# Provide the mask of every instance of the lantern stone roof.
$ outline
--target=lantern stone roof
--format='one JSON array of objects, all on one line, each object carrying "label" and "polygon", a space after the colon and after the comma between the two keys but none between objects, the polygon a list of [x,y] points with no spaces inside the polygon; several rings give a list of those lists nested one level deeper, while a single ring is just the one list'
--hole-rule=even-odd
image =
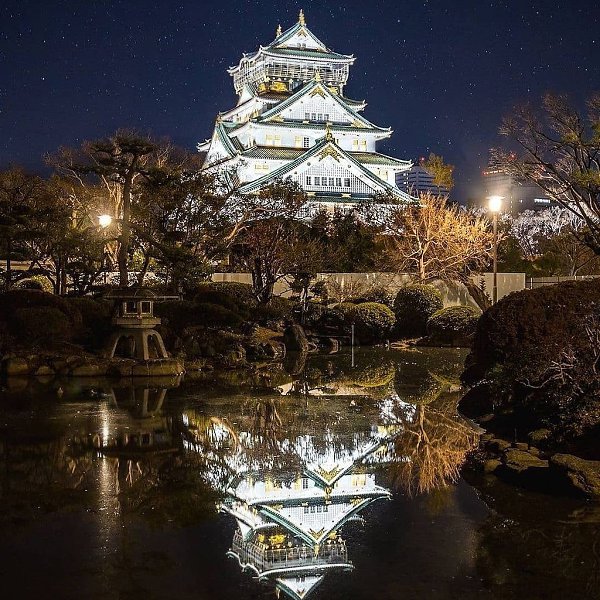
[{"label": "lantern stone roof", "polygon": [[139,301],[144,300],[159,301],[169,299],[179,299],[179,296],[165,295],[160,295],[149,288],[143,287],[117,287],[109,290],[102,296],[107,299],[118,300],[132,300]]}]

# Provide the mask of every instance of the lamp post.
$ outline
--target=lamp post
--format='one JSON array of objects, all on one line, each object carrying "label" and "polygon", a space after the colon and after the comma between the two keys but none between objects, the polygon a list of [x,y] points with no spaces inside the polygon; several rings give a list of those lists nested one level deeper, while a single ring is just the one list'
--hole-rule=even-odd
[{"label": "lamp post", "polygon": [[100,227],[104,229],[108,227],[112,224],[112,220],[113,220],[112,216],[108,214],[103,214],[98,217],[98,223]]},{"label": "lamp post", "polygon": [[493,279],[492,300],[492,304],[495,305],[498,299],[497,274],[497,261],[498,239],[498,214],[501,210],[503,197],[495,195],[488,198],[488,208],[492,214],[493,232]]},{"label": "lamp post", "polygon": [[[112,225],[113,217],[109,214],[102,214],[98,216],[98,224],[101,229],[105,230]],[[103,271],[103,275],[104,285],[108,284],[107,283],[107,274],[106,269],[107,267],[104,263],[110,261],[106,261],[106,259],[109,255],[106,249],[107,245],[106,239],[104,237],[103,245],[103,266],[102,264]]]}]

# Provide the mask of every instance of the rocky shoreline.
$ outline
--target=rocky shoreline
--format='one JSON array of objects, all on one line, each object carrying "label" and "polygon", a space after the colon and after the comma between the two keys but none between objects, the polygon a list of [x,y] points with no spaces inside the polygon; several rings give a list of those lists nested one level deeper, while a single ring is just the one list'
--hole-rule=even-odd
[{"label": "rocky shoreline", "polygon": [[471,453],[465,468],[489,475],[494,475],[512,484],[525,488],[548,492],[582,497],[600,502],[600,461],[586,460],[573,455],[561,452],[552,452],[537,448],[532,443],[513,442],[497,437],[492,433],[486,433],[481,436],[478,448]]}]

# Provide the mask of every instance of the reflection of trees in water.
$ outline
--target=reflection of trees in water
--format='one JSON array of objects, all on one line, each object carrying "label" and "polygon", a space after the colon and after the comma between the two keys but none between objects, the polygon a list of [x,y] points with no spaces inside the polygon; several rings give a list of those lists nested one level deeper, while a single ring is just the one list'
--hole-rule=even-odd
[{"label": "reflection of trees in water", "polygon": [[5,439],[0,442],[0,500],[3,507],[2,514],[6,517],[14,516],[10,511],[14,509],[27,509],[25,499],[32,498],[31,506],[42,506],[50,511],[77,500],[93,482],[93,478],[90,473],[92,458],[89,453],[82,453],[79,447],[66,437],[40,442],[23,442]]},{"label": "reflection of trees in water", "polygon": [[393,456],[390,467],[393,484],[410,495],[423,494],[457,481],[460,476],[460,469],[469,451],[476,446],[479,436],[478,430],[471,424],[458,416],[456,412],[457,395],[449,392],[450,382],[438,376],[432,375],[427,386],[421,388],[416,396],[412,395],[407,398],[408,402],[400,402],[393,411],[400,429],[393,442]]}]

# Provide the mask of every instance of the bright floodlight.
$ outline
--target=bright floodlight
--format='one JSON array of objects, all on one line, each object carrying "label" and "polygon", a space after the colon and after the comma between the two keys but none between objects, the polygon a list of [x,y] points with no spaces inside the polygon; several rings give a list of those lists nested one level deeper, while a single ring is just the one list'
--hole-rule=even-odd
[{"label": "bright floodlight", "polygon": [[497,195],[493,195],[488,198],[488,206],[490,211],[494,213],[496,213],[500,211],[502,207],[502,203],[503,197]]},{"label": "bright floodlight", "polygon": [[112,216],[107,214],[104,214],[99,216],[98,220],[99,224],[100,227],[105,228],[111,225],[112,221]]}]

